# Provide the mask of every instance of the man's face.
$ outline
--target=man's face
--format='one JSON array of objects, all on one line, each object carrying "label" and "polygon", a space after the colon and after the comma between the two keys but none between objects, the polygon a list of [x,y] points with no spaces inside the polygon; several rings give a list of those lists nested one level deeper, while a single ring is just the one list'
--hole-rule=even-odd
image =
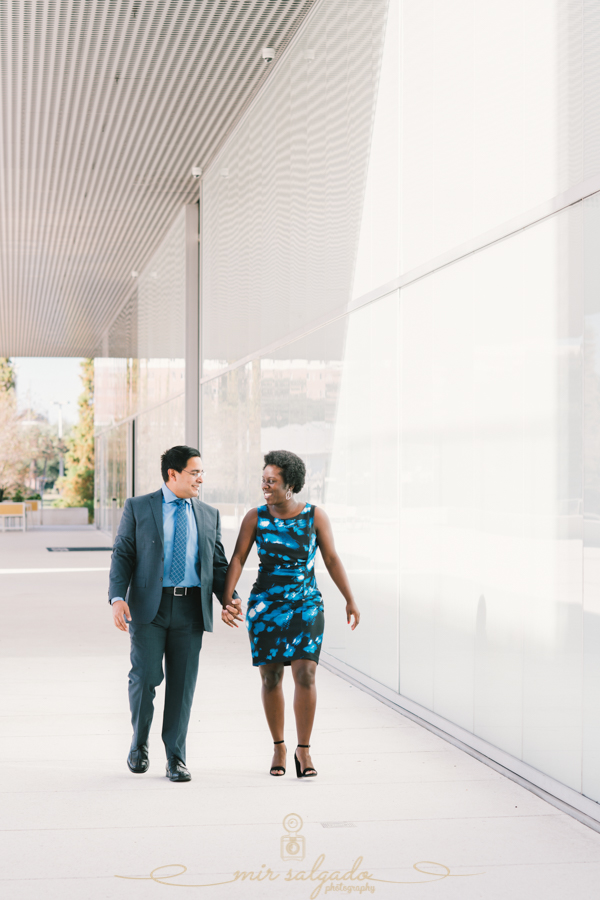
[{"label": "man's face", "polygon": [[203,469],[201,457],[192,457],[187,460],[186,466],[181,473],[173,469],[169,469],[169,478],[167,485],[172,492],[178,497],[184,499],[190,499],[198,496],[200,487],[203,482]]}]

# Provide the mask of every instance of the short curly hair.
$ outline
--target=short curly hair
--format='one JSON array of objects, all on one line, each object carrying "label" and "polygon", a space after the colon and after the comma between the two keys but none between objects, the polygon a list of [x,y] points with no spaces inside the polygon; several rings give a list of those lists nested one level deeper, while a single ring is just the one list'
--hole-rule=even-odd
[{"label": "short curly hair", "polygon": [[264,457],[264,467],[271,465],[281,468],[283,480],[285,485],[291,488],[294,493],[299,493],[305,485],[306,467],[302,459],[292,452],[284,450],[268,452]]}]

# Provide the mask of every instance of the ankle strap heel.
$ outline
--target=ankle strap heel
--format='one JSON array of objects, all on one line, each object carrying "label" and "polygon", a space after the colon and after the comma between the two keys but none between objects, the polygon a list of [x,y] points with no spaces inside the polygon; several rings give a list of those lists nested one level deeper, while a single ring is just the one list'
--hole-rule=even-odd
[{"label": "ankle strap heel", "polygon": [[[270,770],[270,775],[277,777],[284,775],[286,771],[285,767],[281,766],[272,766]],[[284,744],[285,743],[284,739],[279,741],[273,741],[274,745]]]},{"label": "ankle strap heel", "polygon": [[[303,770],[301,769],[301,765],[295,752],[294,758],[297,778],[301,778],[316,777],[318,773],[312,766],[307,767]],[[311,745],[302,745],[298,744],[297,747],[302,748],[309,748]]]}]

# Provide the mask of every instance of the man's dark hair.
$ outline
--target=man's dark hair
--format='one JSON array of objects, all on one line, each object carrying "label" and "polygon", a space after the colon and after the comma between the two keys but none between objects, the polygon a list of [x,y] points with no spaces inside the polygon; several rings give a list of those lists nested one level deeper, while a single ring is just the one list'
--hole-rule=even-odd
[{"label": "man's dark hair", "polygon": [[271,465],[279,467],[282,471],[283,480],[285,485],[292,489],[293,493],[299,493],[305,484],[306,468],[302,459],[292,452],[284,450],[268,452],[264,457],[264,467]]},{"label": "man's dark hair", "polygon": [[200,457],[201,455],[197,449],[184,445],[177,445],[166,451],[161,457],[161,471],[164,482],[167,482],[169,478],[168,470],[173,469],[178,472],[182,472],[186,467],[188,460],[193,457]]}]

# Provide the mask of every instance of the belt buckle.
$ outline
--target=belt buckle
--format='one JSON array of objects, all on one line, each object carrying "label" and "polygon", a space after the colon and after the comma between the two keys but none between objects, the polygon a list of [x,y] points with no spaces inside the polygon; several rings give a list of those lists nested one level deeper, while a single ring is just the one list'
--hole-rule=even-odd
[{"label": "belt buckle", "polygon": [[[187,592],[187,588],[183,587],[174,587],[174,596],[178,597],[185,596]],[[178,591],[182,591],[182,594],[178,593]]]}]

